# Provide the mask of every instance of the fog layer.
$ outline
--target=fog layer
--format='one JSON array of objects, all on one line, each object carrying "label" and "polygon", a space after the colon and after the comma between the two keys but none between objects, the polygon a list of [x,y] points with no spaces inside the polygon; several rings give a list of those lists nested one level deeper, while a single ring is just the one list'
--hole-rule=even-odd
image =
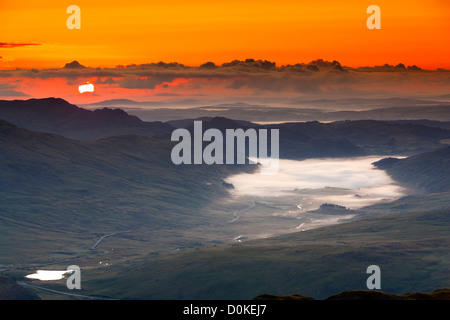
[{"label": "fog layer", "polygon": [[299,201],[306,199],[307,203],[299,203],[299,209],[314,209],[324,202],[338,204],[353,209],[372,204],[382,200],[394,200],[404,195],[404,190],[399,186],[382,170],[377,169],[371,164],[384,157],[370,156],[366,157],[344,158],[312,159],[300,161],[280,159],[278,173],[273,175],[262,175],[258,172],[250,174],[237,174],[228,178],[227,182],[233,184],[234,188],[231,193],[236,196],[271,197],[281,197],[285,196],[298,197]]}]

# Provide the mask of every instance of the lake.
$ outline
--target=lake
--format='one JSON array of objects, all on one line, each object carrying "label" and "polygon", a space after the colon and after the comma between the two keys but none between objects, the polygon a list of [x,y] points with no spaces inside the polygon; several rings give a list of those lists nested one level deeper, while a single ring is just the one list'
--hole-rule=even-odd
[{"label": "lake", "polygon": [[64,275],[69,271],[66,270],[62,271],[56,270],[37,270],[34,274],[30,274],[25,277],[31,279],[36,279],[44,281],[48,281],[57,280],[63,279]]}]

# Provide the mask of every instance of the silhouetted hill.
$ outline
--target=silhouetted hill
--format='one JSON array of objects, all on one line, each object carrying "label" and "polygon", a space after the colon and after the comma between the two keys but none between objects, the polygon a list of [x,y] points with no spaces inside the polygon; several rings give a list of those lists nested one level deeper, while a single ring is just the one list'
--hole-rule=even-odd
[{"label": "silhouetted hill", "polygon": [[168,124],[157,122],[144,122],[137,117],[128,114],[124,111],[119,109],[108,109],[106,108],[92,111],[75,106],[62,99],[56,98],[47,98],[45,99],[37,99],[6,101],[0,101],[0,118],[13,123],[18,126],[30,130],[59,134],[72,139],[85,140],[94,140],[111,136],[137,134],[135,135],[150,136],[171,132],[174,128]]},{"label": "silhouetted hill", "polygon": [[379,168],[385,170],[396,180],[405,185],[413,189],[430,193],[445,192],[450,190],[450,147],[446,147],[435,151],[416,155],[405,159],[387,158],[380,160],[373,164]]},{"label": "silhouetted hill", "polygon": [[291,295],[277,295],[267,294],[263,294],[254,298],[253,300],[315,300],[314,298],[297,294]]},{"label": "silhouetted hill", "polygon": [[[431,292],[421,293],[392,294],[387,292],[367,290],[356,290],[344,291],[326,298],[323,300],[450,300],[450,289],[439,289]],[[304,296],[296,294],[297,295],[280,295],[262,294],[252,300],[316,300],[313,298]]]},{"label": "silhouetted hill", "polygon": [[450,300],[450,289],[438,289],[431,292],[422,293],[418,292],[402,294],[392,294],[380,291],[363,290],[345,291],[335,295],[330,296],[325,300]]}]

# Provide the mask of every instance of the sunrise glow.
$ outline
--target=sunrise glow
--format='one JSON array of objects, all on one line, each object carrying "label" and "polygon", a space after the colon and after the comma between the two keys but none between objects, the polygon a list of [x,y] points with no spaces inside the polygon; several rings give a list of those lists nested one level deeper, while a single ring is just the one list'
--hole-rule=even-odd
[{"label": "sunrise glow", "polygon": [[[307,64],[318,59],[337,61],[343,66],[352,68],[403,65],[427,70],[450,69],[449,18],[450,2],[442,0],[407,0],[394,1],[380,0],[375,3],[381,9],[381,29],[371,30],[367,28],[367,8],[373,3],[363,3],[357,0],[331,1],[282,0],[275,2],[266,0],[188,1],[151,2],[140,0],[131,2],[97,1],[77,0],[80,21],[76,21],[67,10],[70,5],[53,0],[34,1],[25,0],[0,3],[0,97],[7,99],[54,96],[60,96],[71,101],[84,103],[108,99],[125,98],[140,100],[150,100],[161,97],[221,95],[226,96],[237,93],[241,95],[256,94],[253,85],[271,90],[275,88],[262,85],[261,80],[250,85],[240,83],[249,79],[246,74],[230,74],[203,68],[193,73],[190,68],[195,68],[211,62],[217,66],[237,60],[255,59],[273,62],[278,67],[302,63]],[[446,75],[429,75],[424,79],[421,75],[402,82],[391,80],[397,84],[408,85],[408,91],[418,84],[428,85],[439,93],[446,87]],[[377,81],[371,81],[372,89],[380,84],[379,90],[390,90],[389,81],[380,80],[382,76],[373,76]],[[329,87],[316,89],[320,91],[336,90],[349,80],[332,80]],[[94,94],[88,86],[79,88],[92,94],[79,94],[76,89],[83,81],[89,81],[95,88]],[[160,62],[169,64],[157,69],[144,66]],[[353,79],[356,85],[364,86],[365,82]],[[293,93],[304,90],[299,86]],[[280,83],[280,88],[285,89],[285,85]]]}]

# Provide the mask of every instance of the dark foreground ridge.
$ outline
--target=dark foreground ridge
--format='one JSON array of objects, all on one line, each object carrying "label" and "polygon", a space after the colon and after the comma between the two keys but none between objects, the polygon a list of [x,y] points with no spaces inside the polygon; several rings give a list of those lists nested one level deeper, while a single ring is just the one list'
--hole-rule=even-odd
[{"label": "dark foreground ridge", "polygon": [[[344,291],[338,294],[330,296],[322,300],[450,300],[450,289],[439,289],[426,293],[416,293],[394,294],[379,291],[363,290],[358,290]],[[316,300],[314,298],[297,294],[291,295],[281,295],[261,294],[252,300]]]}]

